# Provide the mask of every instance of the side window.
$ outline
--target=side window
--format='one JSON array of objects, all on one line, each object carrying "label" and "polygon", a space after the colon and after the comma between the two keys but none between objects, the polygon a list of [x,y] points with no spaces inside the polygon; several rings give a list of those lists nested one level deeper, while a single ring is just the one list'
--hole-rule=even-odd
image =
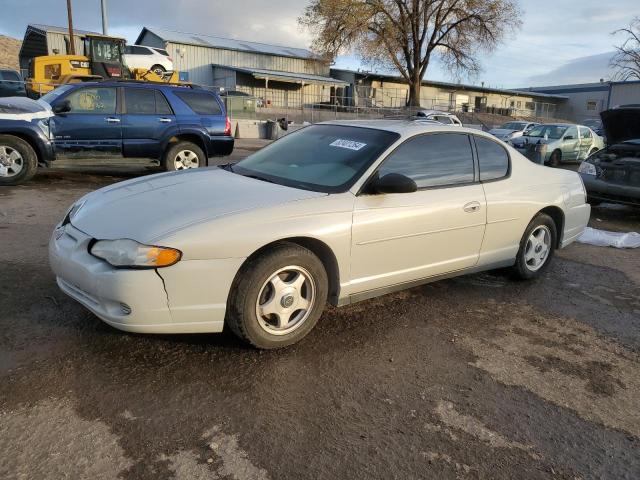
[{"label": "side window", "polygon": [[580,127],[580,135],[581,139],[591,139],[592,137],[591,132],[588,128],[584,127]]},{"label": "side window", "polygon": [[143,88],[125,88],[125,100],[126,112],[129,114],[135,115],[156,114],[156,109],[155,90]]},{"label": "side window", "polygon": [[379,175],[383,176],[389,173],[401,173],[413,179],[419,188],[442,186],[474,182],[474,167],[471,146],[467,134],[428,134],[409,139],[399,147],[384,161],[379,170]]},{"label": "side window", "polygon": [[222,110],[214,95],[206,92],[186,91],[174,92],[180,99],[186,103],[193,112],[200,115],[222,115]]},{"label": "side window", "polygon": [[173,115],[173,112],[168,102],[163,94],[159,91],[155,89],[156,105],[156,113],[160,115]]},{"label": "side window", "polygon": [[71,105],[70,113],[101,114],[115,114],[116,110],[116,88],[111,88],[99,87],[97,88],[83,88],[70,93],[67,98]]},{"label": "side window", "polygon": [[498,179],[507,176],[509,169],[509,157],[507,151],[498,143],[484,137],[474,136],[478,154],[480,175],[480,181],[486,181]]},{"label": "side window", "polygon": [[578,132],[577,127],[573,126],[567,129],[564,135],[564,138],[568,137],[572,137],[574,139],[578,139]]}]

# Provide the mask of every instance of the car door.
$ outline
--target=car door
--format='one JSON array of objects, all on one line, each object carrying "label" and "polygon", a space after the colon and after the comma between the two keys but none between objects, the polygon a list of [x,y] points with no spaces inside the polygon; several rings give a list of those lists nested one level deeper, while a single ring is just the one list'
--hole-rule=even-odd
[{"label": "car door", "polygon": [[54,103],[54,107],[63,102],[68,102],[69,111],[57,114],[50,120],[51,130],[57,156],[73,158],[109,157],[120,157],[122,153],[122,141],[121,118],[118,108],[117,91],[116,87],[101,87],[91,86],[71,90],[67,95],[59,97]]},{"label": "car door", "polygon": [[141,86],[128,86],[123,88],[122,130],[123,134],[123,153],[125,157],[158,158],[162,155],[162,142],[173,131],[177,130],[176,118],[168,102],[162,93],[158,89]]},{"label": "car door", "polygon": [[580,149],[580,139],[578,134],[578,130],[576,126],[570,126],[565,132],[562,138],[561,143],[562,157],[563,161],[569,161],[576,160],[578,157]]},{"label": "car door", "polygon": [[592,147],[594,142],[593,135],[591,131],[588,127],[581,126],[579,127],[580,143],[578,160],[583,160],[587,158]]},{"label": "car door", "polygon": [[376,174],[382,176],[391,173],[398,173],[411,177],[419,188],[414,193],[390,194],[373,194],[361,193],[356,199],[353,217],[352,236],[352,258],[351,275],[354,292],[362,292],[473,267],[477,263],[486,223],[486,203],[483,188],[478,182],[470,140],[468,134],[446,133],[435,133],[417,136],[406,141],[384,160]]}]

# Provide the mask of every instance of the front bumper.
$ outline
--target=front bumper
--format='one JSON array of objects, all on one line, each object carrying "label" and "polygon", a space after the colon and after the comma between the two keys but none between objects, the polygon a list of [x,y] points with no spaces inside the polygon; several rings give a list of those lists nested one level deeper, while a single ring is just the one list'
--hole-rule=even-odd
[{"label": "front bumper", "polygon": [[586,188],[588,197],[591,199],[631,205],[640,206],[640,186],[626,185],[609,182],[593,175],[581,174],[581,176]]},{"label": "front bumper", "polygon": [[230,286],[243,259],[230,259],[180,262],[174,266],[159,270],[117,269],[90,254],[88,249],[92,237],[68,224],[63,227],[56,228],[49,244],[50,263],[60,289],[87,308],[107,324],[122,330],[141,333],[192,333],[219,332],[223,329],[227,298]]}]

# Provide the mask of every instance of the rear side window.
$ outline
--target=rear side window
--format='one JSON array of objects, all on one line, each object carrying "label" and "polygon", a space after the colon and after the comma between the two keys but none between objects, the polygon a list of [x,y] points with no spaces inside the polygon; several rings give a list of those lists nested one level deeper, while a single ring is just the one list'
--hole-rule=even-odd
[{"label": "rear side window", "polygon": [[507,151],[500,145],[492,140],[481,137],[475,137],[479,160],[480,180],[485,181],[493,180],[505,177],[508,173],[509,169],[509,157]]},{"label": "rear side window", "polygon": [[409,139],[394,151],[385,161],[379,169],[379,175],[383,176],[389,173],[400,173],[413,179],[419,188],[424,188],[469,183],[474,182],[474,164],[470,141],[466,134],[428,134]]},{"label": "rear side window", "polygon": [[17,73],[10,71],[3,71],[5,72],[0,72],[0,79],[11,81],[21,81],[21,80]]},{"label": "rear side window", "polygon": [[164,56],[166,56],[168,57],[169,55],[167,51],[163,49],[154,48],[153,50],[154,50],[158,53]]},{"label": "rear side window", "polygon": [[204,92],[185,91],[175,92],[178,97],[190,107],[193,112],[200,115],[222,115],[222,110],[215,97],[211,94]]},{"label": "rear side window", "polygon": [[125,97],[126,113],[134,115],[151,115],[155,114],[162,115],[173,115],[172,111],[167,101],[161,93],[155,89],[135,88],[125,88]]}]

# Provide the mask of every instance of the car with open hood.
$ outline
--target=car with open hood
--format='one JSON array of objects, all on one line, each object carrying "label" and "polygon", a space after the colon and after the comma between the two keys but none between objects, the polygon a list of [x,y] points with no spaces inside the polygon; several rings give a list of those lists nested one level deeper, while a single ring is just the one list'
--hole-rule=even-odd
[{"label": "car with open hood", "polygon": [[600,113],[608,143],[607,147],[591,156],[581,163],[579,171],[585,184],[590,202],[596,204],[603,201],[640,206],[640,106],[623,106]]},{"label": "car with open hood", "polygon": [[538,124],[533,122],[519,121],[511,121],[503,124],[499,127],[492,129],[488,132],[501,140],[506,142],[515,138],[520,137]]},{"label": "car with open hood", "polygon": [[563,123],[537,125],[521,136],[510,140],[511,145],[534,162],[556,167],[563,163],[578,163],[597,151],[603,149],[605,145],[603,139],[587,126]]},{"label": "car with open hood", "polygon": [[123,330],[150,333],[220,332],[226,327],[255,347],[274,348],[292,344],[307,335],[317,322],[326,304],[345,305],[429,281],[507,266],[521,279],[535,279],[546,270],[556,249],[569,245],[583,232],[591,211],[578,173],[535,165],[510,147],[484,132],[430,122],[378,120],[314,124],[283,137],[236,164],[148,176],[104,187],[78,200],[56,227],[49,243],[50,262],[60,288],[110,325]]}]

